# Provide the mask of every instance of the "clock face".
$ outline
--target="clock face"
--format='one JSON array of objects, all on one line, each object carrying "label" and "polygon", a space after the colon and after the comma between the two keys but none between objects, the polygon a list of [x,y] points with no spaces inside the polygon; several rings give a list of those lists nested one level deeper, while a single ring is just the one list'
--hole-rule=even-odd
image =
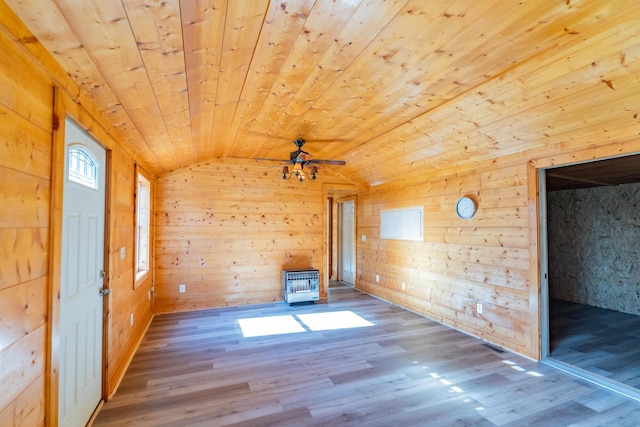
[{"label": "clock face", "polygon": [[475,215],[476,211],[476,206],[474,200],[466,196],[459,199],[456,205],[456,212],[459,217],[463,219],[470,219]]}]

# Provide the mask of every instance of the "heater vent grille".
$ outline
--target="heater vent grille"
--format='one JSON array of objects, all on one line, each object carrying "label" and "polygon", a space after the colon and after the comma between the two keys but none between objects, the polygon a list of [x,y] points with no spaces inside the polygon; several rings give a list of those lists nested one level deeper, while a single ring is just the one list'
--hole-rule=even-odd
[{"label": "heater vent grille", "polygon": [[319,299],[319,270],[313,269],[309,269],[307,270],[283,270],[282,275],[285,302],[289,303],[314,301]]}]

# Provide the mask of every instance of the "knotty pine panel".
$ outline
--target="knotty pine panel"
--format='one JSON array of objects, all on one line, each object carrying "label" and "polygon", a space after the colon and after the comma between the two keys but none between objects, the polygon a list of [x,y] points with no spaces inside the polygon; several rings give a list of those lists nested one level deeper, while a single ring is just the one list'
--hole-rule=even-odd
[{"label": "knotty pine panel", "polygon": [[[286,237],[280,238],[269,238],[271,237],[244,239],[240,240],[236,239],[210,239],[186,240],[166,240],[156,239],[156,256],[189,254],[191,252],[204,254],[215,253],[219,252],[221,248],[226,252],[267,251],[275,246],[280,247],[297,247],[306,241],[308,244],[308,236],[292,237]],[[312,241],[316,248],[321,246],[322,242],[320,235],[314,235]]]},{"label": "knotty pine panel", "polygon": [[47,179],[51,176],[51,133],[38,127],[30,125],[30,121],[0,103],[0,146],[2,150],[2,156],[0,156],[0,167],[18,168],[22,171],[38,178]]},{"label": "knotty pine panel", "polygon": [[[251,96],[241,96],[232,122],[227,131],[227,136],[233,136],[243,131],[243,125],[250,123],[254,136],[260,136],[258,144],[242,144],[246,140],[245,136],[236,139],[236,143],[228,151],[232,156],[247,157],[263,145],[269,130],[281,117],[282,111],[278,109],[269,109],[264,116],[258,114],[267,106],[288,104],[296,93],[296,85],[300,83],[300,78],[314,69],[308,69],[310,61],[304,61],[302,57],[308,59],[324,52],[324,43],[335,38],[334,28],[325,27],[316,33],[314,18],[321,15],[312,12],[312,8],[319,5],[315,1],[304,0],[282,7],[284,5],[271,2],[268,6],[265,19],[270,24],[263,28],[253,55],[252,62],[260,65],[261,72],[246,80],[242,92]],[[309,35],[303,44],[300,39],[290,37],[291,33],[300,35],[301,31]],[[305,21],[294,19],[280,19],[286,16],[306,16]],[[346,15],[339,12],[334,15],[334,24]],[[292,134],[297,131],[284,130],[282,134]],[[320,40],[312,36],[319,33],[323,36]],[[311,45],[315,46],[312,52],[307,48]],[[284,84],[278,84],[275,79],[280,79]],[[295,7],[294,11],[286,8]]]},{"label": "knotty pine panel", "polygon": [[267,10],[267,4],[262,0],[252,0],[248,2],[240,3],[229,1],[227,7],[226,19],[224,21],[224,36],[221,41],[220,64],[220,71],[216,94],[216,105],[209,145],[209,158],[220,157],[225,147],[220,143],[226,136],[226,124],[232,123],[234,114],[236,110],[236,101],[240,99],[242,94],[251,59],[255,54],[255,46],[260,34]]},{"label": "knotty pine panel", "polygon": [[10,209],[2,209],[0,212],[0,227],[47,227],[49,220],[49,209],[50,179],[38,178],[26,173],[7,168],[3,168],[2,173],[2,179],[0,179],[0,205],[10,207]]},{"label": "knotty pine panel", "polygon": [[[110,286],[112,290],[108,302],[110,323],[109,328],[110,332],[108,354],[109,368],[107,373],[108,393],[112,394],[123,375],[153,315],[153,301],[151,290],[153,283],[150,271],[140,283],[135,284],[135,210],[134,187],[136,182],[135,169],[136,162],[118,146],[113,144],[111,160],[111,209],[109,218],[111,233],[111,239],[109,243],[110,277]],[[124,248],[125,256],[121,259],[120,248]],[[151,182],[152,192],[155,184],[152,176]],[[150,231],[153,236],[153,223]],[[151,257],[151,268],[154,263]],[[133,324],[130,322],[133,315]]]},{"label": "knotty pine panel", "polygon": [[[282,181],[277,170],[268,168],[269,163],[245,162],[231,163],[227,161],[219,163],[211,162],[160,177],[157,182],[156,199],[156,312],[177,311],[259,303],[282,300],[281,270],[288,268],[322,267],[323,229],[323,210],[326,204],[323,198],[322,178],[314,182]],[[181,294],[177,291],[180,284],[186,284],[186,292]]]},{"label": "knotty pine panel", "polygon": [[[133,288],[134,274],[132,267],[121,274],[113,277],[112,284],[115,291],[111,293],[110,307],[112,320],[110,325],[111,333],[109,348],[109,361],[110,367],[108,381],[110,394],[116,390],[112,389],[118,384],[135,352],[138,343],[142,338],[152,317],[153,306],[150,297],[152,281],[151,272],[146,275],[134,290]],[[130,323],[133,314],[133,324]]]},{"label": "knotty pine panel", "polygon": [[[297,209],[309,209],[314,207],[302,206],[298,207],[293,203],[282,203],[282,211],[275,213],[262,212],[252,213],[244,212],[240,211],[236,213],[224,213],[212,212],[217,209],[213,206],[212,211],[204,213],[197,212],[163,213],[157,213],[158,223],[167,226],[175,226],[194,225],[206,227],[225,227],[231,223],[239,224],[243,227],[249,228],[260,227],[265,227],[271,230],[283,227],[288,228],[289,225],[296,224],[302,224],[313,228],[318,226],[321,219],[319,215],[310,216],[303,212],[301,212]],[[316,209],[323,207],[319,203],[315,208]]]},{"label": "knotty pine panel", "polygon": [[[23,227],[25,228],[0,228],[0,282],[0,289],[11,287],[38,278],[44,277],[48,273],[49,231],[47,227],[33,228]],[[13,209],[7,209],[9,213]]]},{"label": "knotty pine panel", "polygon": [[23,54],[12,47],[12,41],[5,37],[0,37],[0,52],[7,52],[0,56],[0,86],[2,90],[0,94],[0,104],[27,120],[31,126],[36,126],[50,134],[52,130],[53,107],[53,87],[47,79],[24,58]]},{"label": "knotty pine panel", "polygon": [[[524,354],[529,354],[530,330],[529,319],[530,253],[528,204],[526,186],[527,164],[498,164],[487,162],[464,174],[456,171],[442,175],[425,174],[422,178],[402,186],[395,183],[374,187],[369,192],[357,194],[357,235],[367,234],[367,241],[357,240],[358,288],[464,331]],[[379,239],[380,210],[411,206],[421,206],[424,210],[424,242],[389,240]],[[455,213],[455,204],[462,195],[471,195],[478,202],[478,211],[472,220],[460,220]],[[484,305],[484,314],[476,314],[476,302]]]},{"label": "knotty pine panel", "polygon": [[[45,359],[46,325],[42,324],[30,332],[22,338],[0,352],[0,366],[2,366],[2,393],[0,393],[0,410],[4,410],[12,404],[17,405],[15,401],[29,386],[33,382],[44,376]],[[31,404],[37,406],[40,402],[44,401],[44,394]]]},{"label": "knotty pine panel", "polygon": [[0,425],[44,425],[44,392],[48,295],[49,229],[53,89],[51,83],[24,58],[8,37],[0,30],[0,178],[0,289],[0,382],[2,389],[0,396]]},{"label": "knotty pine panel", "polygon": [[45,376],[39,376],[18,396],[12,404],[7,406],[4,410],[0,410],[0,425],[5,426],[35,426],[44,425],[45,415],[45,403],[44,399],[45,391]]},{"label": "knotty pine panel", "polygon": [[226,5],[226,1],[220,3],[220,7],[210,7],[205,3],[181,1],[182,34],[185,44],[198,47],[185,51],[184,59],[186,70],[187,85],[193,96],[189,96],[189,107],[191,114],[191,124],[195,155],[199,162],[205,159],[210,147],[209,140],[212,134],[213,121],[217,88],[217,79],[208,78],[211,67],[215,69],[220,69],[221,49],[224,34],[217,29],[224,28]]},{"label": "knotty pine panel", "polygon": [[0,352],[32,331],[45,324],[47,311],[47,275],[15,286],[0,290],[0,313],[3,315],[0,318],[0,330],[2,330],[2,335],[0,335]]},{"label": "knotty pine panel", "polygon": [[423,231],[425,240],[437,243],[472,244],[477,245],[502,246],[506,247],[526,249],[528,246],[528,228],[488,227],[479,229],[476,227],[440,227],[431,225]]}]

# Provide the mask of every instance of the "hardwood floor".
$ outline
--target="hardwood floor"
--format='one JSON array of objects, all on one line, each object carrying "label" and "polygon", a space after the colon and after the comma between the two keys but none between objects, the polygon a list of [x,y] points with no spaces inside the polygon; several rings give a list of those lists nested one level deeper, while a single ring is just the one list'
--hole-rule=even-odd
[{"label": "hardwood floor", "polygon": [[[509,352],[500,353],[486,346],[479,340],[347,287],[331,287],[329,304],[287,306],[283,303],[156,316],[115,397],[104,405],[93,425],[101,426],[404,426],[637,426],[640,419],[640,404]],[[332,313],[350,311],[374,325],[331,330],[311,330],[315,320],[302,315]],[[272,327],[297,325],[302,332],[245,338],[238,321],[259,317],[258,325]],[[330,319],[321,319],[320,326],[330,326]],[[344,327],[350,316],[344,315],[340,321]],[[276,319],[272,316],[292,316]]]},{"label": "hardwood floor", "polygon": [[550,303],[550,318],[551,356],[556,360],[570,364],[629,386],[640,389],[640,316],[575,303],[552,299]]}]

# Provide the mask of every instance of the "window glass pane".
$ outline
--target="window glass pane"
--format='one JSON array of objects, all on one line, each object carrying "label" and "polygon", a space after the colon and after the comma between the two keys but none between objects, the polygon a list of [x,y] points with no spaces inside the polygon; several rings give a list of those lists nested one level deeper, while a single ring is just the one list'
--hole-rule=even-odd
[{"label": "window glass pane", "polygon": [[69,149],[69,164],[68,177],[70,181],[73,181],[91,188],[98,189],[97,175],[98,176],[97,166],[90,153],[83,147],[74,146]]},{"label": "window glass pane", "polygon": [[137,174],[137,192],[136,245],[136,270],[138,274],[149,270],[149,264],[150,252],[149,248],[150,232],[150,183],[143,175]]}]

